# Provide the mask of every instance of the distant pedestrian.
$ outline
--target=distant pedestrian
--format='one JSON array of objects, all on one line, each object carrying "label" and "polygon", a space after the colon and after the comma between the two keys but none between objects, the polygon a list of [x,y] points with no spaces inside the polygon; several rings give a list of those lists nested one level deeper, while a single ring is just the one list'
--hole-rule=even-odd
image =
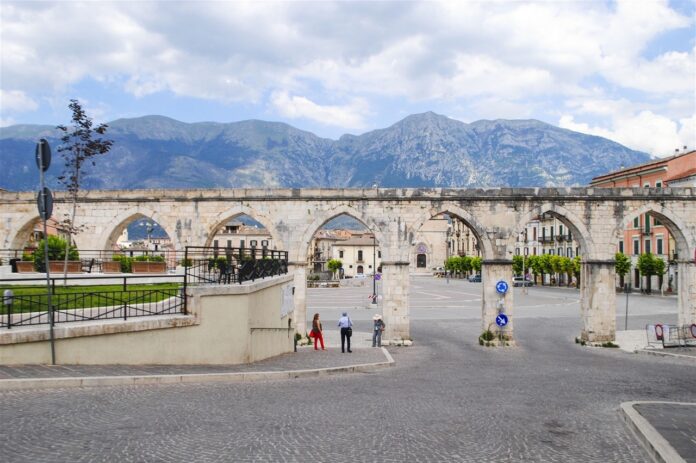
[{"label": "distant pedestrian", "polygon": [[316,351],[320,342],[321,344],[321,349],[325,350],[324,342],[323,337],[323,330],[322,325],[319,319],[319,314],[315,313],[312,324],[312,330],[311,334],[314,339],[314,347]]},{"label": "distant pedestrian", "polygon": [[379,314],[375,314],[373,317],[373,330],[372,343],[372,347],[381,347],[381,340],[382,334],[386,326],[382,319],[382,316]]},{"label": "distant pedestrian", "polygon": [[341,343],[342,353],[345,353],[345,349],[346,341],[347,339],[347,351],[352,354],[351,347],[351,343],[350,339],[352,335],[352,322],[347,312],[343,312],[341,317],[338,322],[338,327],[340,327]]}]

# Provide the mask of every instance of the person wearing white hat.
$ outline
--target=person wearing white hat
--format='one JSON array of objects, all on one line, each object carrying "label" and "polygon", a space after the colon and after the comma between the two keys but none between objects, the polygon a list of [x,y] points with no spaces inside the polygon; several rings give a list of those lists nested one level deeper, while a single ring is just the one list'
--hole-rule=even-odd
[{"label": "person wearing white hat", "polygon": [[381,341],[382,333],[386,326],[382,319],[382,316],[379,314],[375,314],[373,317],[373,328],[372,347],[381,347]]}]

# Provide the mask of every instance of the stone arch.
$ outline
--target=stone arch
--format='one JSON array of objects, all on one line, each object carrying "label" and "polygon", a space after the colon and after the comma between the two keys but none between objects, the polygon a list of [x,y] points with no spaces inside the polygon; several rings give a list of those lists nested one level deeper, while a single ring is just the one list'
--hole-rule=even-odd
[{"label": "stone arch", "polygon": [[612,232],[612,239],[614,244],[623,238],[623,234],[635,217],[648,213],[652,216],[657,217],[668,230],[675,240],[678,252],[680,256],[690,256],[690,249],[696,248],[696,237],[689,235],[689,228],[678,215],[664,206],[656,202],[650,202],[639,207],[627,208],[623,218]]},{"label": "stone arch", "polygon": [[16,231],[14,235],[8,234],[6,240],[3,244],[3,248],[16,249],[22,249],[24,245],[28,240],[35,225],[40,218],[37,214],[27,214],[22,218],[17,221],[22,224]]},{"label": "stone arch", "polygon": [[385,257],[387,253],[388,249],[386,237],[383,230],[378,227],[374,218],[366,215],[354,208],[345,204],[343,204],[327,210],[320,212],[309,226],[305,230],[298,244],[297,255],[290,249],[291,260],[301,262],[305,260],[313,237],[322,226],[331,220],[341,215],[348,215],[364,224],[371,232],[375,233],[376,239],[380,245],[382,253],[382,261],[388,260]]},{"label": "stone arch", "polygon": [[216,230],[225,223],[233,219],[242,215],[247,215],[263,225],[271,236],[278,250],[288,251],[275,226],[274,222],[268,217],[260,211],[244,205],[237,205],[216,215],[207,226],[205,242],[206,247],[211,246]]},{"label": "stone arch", "polygon": [[107,250],[111,250],[125,227],[136,219],[145,218],[151,219],[158,223],[162,229],[164,229],[174,245],[175,250],[181,250],[182,247],[178,237],[171,228],[171,224],[163,217],[154,210],[149,208],[138,207],[127,210],[118,215],[104,227],[103,233],[107,236],[100,244],[98,249]]},{"label": "stone arch", "polygon": [[586,226],[583,220],[578,217],[575,213],[564,207],[558,204],[549,202],[535,205],[526,213],[522,215],[514,226],[513,232],[508,239],[506,247],[506,251],[508,256],[514,255],[515,244],[518,235],[531,220],[543,214],[550,214],[554,216],[558,219],[571,230],[574,239],[578,241],[580,248],[586,256],[596,256],[596,250],[589,231]]},{"label": "stone arch", "polygon": [[[467,226],[472,230],[477,239],[480,244],[481,250],[481,257],[484,259],[490,259],[494,258],[494,253],[492,244],[486,233],[486,227],[479,222],[473,215],[458,205],[451,203],[445,203],[438,207],[429,209],[424,211],[414,225],[416,232],[421,230],[425,222],[438,215],[443,214],[453,215],[464,221]],[[409,247],[409,253],[411,253],[411,247]]]}]

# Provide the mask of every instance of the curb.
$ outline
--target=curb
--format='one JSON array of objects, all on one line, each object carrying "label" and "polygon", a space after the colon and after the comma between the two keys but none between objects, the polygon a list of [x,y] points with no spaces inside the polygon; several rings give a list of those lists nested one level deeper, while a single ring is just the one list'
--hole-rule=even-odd
[{"label": "curb", "polygon": [[301,370],[254,372],[224,373],[212,373],[169,375],[108,376],[49,378],[19,379],[8,379],[0,380],[0,392],[30,389],[40,389],[78,387],[90,387],[136,385],[171,384],[203,383],[216,382],[241,383],[259,381],[270,381],[314,377],[319,377],[345,373],[371,372],[394,366],[395,362],[387,350],[383,346],[382,349],[387,361],[336,367]]},{"label": "curb", "polygon": [[655,401],[633,401],[621,403],[621,416],[642,445],[656,462],[667,463],[686,463],[685,461],[668,442],[634,407],[634,405],[645,404],[658,404],[695,405],[690,403]]},{"label": "curb", "polygon": [[643,349],[633,351],[638,354],[657,356],[668,357],[687,359],[693,361],[696,365],[696,357],[686,355],[669,353],[667,352],[655,351]]}]

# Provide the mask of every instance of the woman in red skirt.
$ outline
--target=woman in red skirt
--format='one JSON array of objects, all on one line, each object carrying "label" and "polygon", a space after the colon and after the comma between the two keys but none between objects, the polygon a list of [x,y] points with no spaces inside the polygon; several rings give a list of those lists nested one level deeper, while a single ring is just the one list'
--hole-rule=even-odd
[{"label": "woman in red skirt", "polygon": [[314,346],[315,350],[319,350],[317,349],[320,342],[322,350],[325,350],[322,329],[322,325],[319,319],[319,315],[317,312],[314,316],[312,324],[312,330],[311,334],[314,339]]}]

